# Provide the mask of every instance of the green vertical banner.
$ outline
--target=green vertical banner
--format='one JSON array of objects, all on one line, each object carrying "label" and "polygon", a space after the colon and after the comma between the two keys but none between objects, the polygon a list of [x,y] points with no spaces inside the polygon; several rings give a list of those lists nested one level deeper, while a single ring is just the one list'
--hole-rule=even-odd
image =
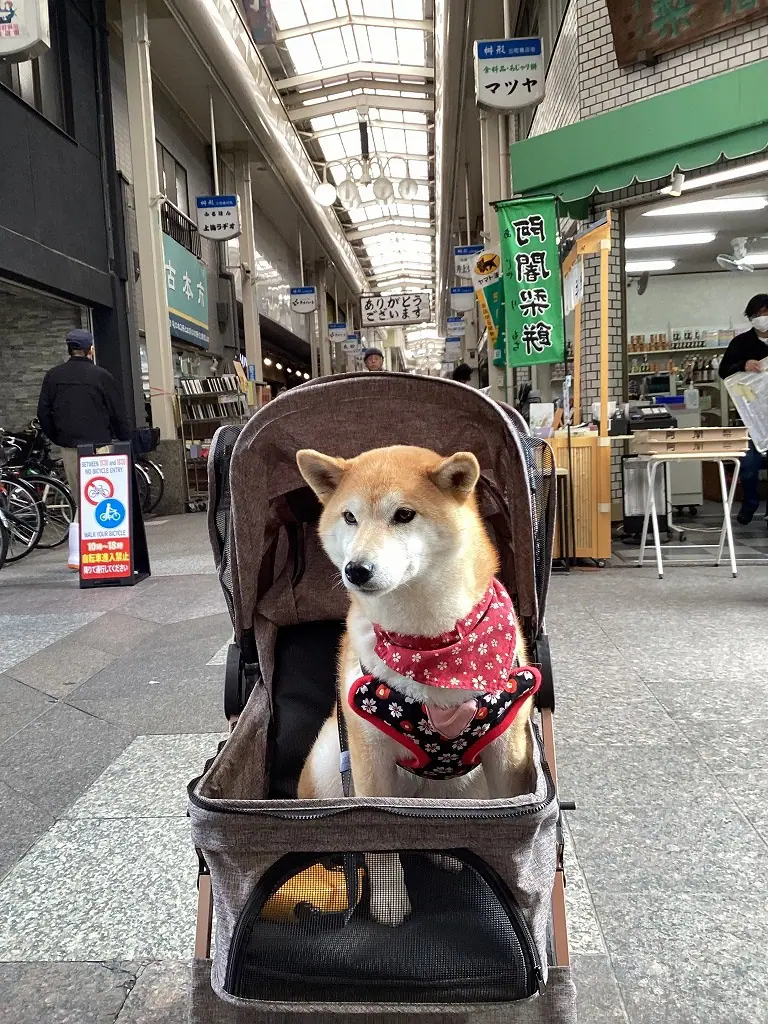
[{"label": "green vertical banner", "polygon": [[500,230],[508,365],[514,367],[563,362],[565,351],[561,276],[557,240],[557,217],[554,197],[546,196],[502,201],[496,204]]}]

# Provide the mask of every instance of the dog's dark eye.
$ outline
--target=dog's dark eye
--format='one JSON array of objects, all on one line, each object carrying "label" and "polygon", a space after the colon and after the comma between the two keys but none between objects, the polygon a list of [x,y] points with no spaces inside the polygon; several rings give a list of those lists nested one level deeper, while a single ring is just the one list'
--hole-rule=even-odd
[{"label": "dog's dark eye", "polygon": [[343,518],[346,523],[351,526],[353,525],[357,525],[357,521],[354,515],[349,511],[345,511],[343,514]]},{"label": "dog's dark eye", "polygon": [[397,510],[393,517],[393,522],[397,524],[406,524],[412,522],[416,515],[414,510],[405,507]]}]

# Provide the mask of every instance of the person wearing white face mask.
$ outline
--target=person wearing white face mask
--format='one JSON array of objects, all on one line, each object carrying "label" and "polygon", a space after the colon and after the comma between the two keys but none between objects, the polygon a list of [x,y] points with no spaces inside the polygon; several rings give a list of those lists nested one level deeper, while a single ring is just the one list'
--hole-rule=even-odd
[{"label": "person wearing white face mask", "polygon": [[[768,294],[757,294],[751,298],[744,312],[751,324],[751,329],[733,338],[726,351],[719,366],[719,376],[723,379],[739,371],[761,372],[760,361],[768,356]],[[758,485],[760,472],[763,467],[765,456],[758,452],[750,441],[749,449],[741,462],[740,478],[743,491],[743,502],[736,520],[744,526],[751,522],[760,505]]]}]

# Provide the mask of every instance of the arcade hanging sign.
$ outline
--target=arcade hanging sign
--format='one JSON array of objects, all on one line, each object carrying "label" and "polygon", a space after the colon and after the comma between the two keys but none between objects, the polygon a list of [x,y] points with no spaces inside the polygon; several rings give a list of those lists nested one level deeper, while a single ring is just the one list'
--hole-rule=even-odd
[{"label": "arcade hanging sign", "polygon": [[515,111],[541,103],[545,94],[545,71],[542,42],[540,37],[500,40],[477,40],[474,45],[475,86],[476,102],[478,106],[497,111]]},{"label": "arcade hanging sign", "polygon": [[311,314],[317,309],[317,297],[316,288],[312,286],[302,286],[290,289],[290,302],[292,312],[300,314]]},{"label": "arcade hanging sign", "polygon": [[513,367],[564,362],[564,330],[561,276],[557,242],[557,217],[554,196],[502,201],[495,204],[500,229],[508,366]]},{"label": "arcade hanging sign", "polygon": [[484,245],[468,245],[466,246],[459,246],[454,248],[454,263],[455,275],[460,278],[470,278],[473,259],[476,255],[483,251]]},{"label": "arcade hanging sign", "polygon": [[329,339],[332,344],[343,343],[346,341],[348,334],[347,324],[344,322],[328,323],[328,331]]},{"label": "arcade hanging sign", "polygon": [[[617,62],[620,67],[648,61],[657,55],[684,47],[711,35],[761,17],[768,13],[768,0],[606,0],[612,30]],[[711,61],[718,59],[713,55]]]},{"label": "arcade hanging sign", "polygon": [[50,49],[50,37],[48,11],[48,0],[0,0],[0,59],[10,63],[20,63],[42,55]]},{"label": "arcade hanging sign", "polygon": [[422,323],[431,321],[431,292],[410,292],[380,296],[363,296],[361,300],[361,325],[365,327],[380,326],[384,327]]},{"label": "arcade hanging sign", "polygon": [[238,237],[241,233],[239,202],[237,195],[233,194],[226,195],[204,196],[196,196],[197,219],[198,229],[201,236],[217,241],[227,241]]}]

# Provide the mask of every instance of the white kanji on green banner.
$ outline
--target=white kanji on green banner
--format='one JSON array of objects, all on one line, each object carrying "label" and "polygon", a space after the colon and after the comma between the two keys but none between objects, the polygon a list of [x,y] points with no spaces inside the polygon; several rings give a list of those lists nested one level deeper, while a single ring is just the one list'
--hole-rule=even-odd
[{"label": "white kanji on green banner", "polygon": [[496,206],[500,231],[504,285],[507,360],[510,367],[560,362],[564,361],[564,332],[561,278],[557,241],[557,217],[554,197],[534,197],[500,202]]}]

